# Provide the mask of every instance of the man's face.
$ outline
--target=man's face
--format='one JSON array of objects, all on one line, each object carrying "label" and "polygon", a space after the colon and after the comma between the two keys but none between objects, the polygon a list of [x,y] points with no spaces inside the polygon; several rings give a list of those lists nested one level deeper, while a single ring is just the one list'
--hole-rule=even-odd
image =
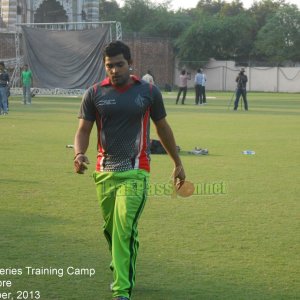
[{"label": "man's face", "polygon": [[129,65],[127,61],[124,57],[123,54],[121,54],[111,57],[105,57],[105,61],[104,62],[107,75],[113,85],[121,87],[126,85],[129,83],[130,77]]}]

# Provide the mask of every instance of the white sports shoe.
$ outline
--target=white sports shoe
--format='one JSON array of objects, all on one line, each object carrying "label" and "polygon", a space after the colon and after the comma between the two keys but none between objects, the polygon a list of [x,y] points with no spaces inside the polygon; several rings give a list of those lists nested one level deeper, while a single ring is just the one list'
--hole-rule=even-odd
[{"label": "white sports shoe", "polygon": [[187,152],[190,154],[199,155],[208,155],[208,149],[202,149],[197,147],[192,151]]}]

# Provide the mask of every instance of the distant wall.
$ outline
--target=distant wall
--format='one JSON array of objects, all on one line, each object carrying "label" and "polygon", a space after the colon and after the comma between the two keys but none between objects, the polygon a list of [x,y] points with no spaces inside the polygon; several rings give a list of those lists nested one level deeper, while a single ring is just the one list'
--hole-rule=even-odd
[{"label": "distant wall", "polygon": [[123,40],[131,49],[133,60],[133,72],[139,76],[143,76],[149,69],[154,76],[155,82],[158,85],[162,87],[166,84],[173,85],[175,57],[171,42],[169,39],[156,38],[138,37],[133,37],[129,38],[124,38]]},{"label": "distant wall", "polygon": [[[280,92],[289,92],[293,93],[300,92],[300,67],[249,67],[245,69],[245,73],[248,77],[247,91]],[[240,70],[233,61],[217,61],[211,60],[203,70],[207,77],[206,90],[225,91],[234,91],[236,87],[236,83],[235,80]],[[194,86],[194,82],[195,70],[190,70],[192,78],[188,83],[190,88]],[[180,70],[176,69],[174,81],[177,86]]]}]

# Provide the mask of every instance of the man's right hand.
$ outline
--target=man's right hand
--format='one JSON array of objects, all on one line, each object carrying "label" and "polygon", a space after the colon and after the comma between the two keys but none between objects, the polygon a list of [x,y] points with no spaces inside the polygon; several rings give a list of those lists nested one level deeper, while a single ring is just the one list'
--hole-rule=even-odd
[{"label": "man's right hand", "polygon": [[74,171],[79,174],[84,174],[85,170],[89,169],[87,165],[90,163],[87,156],[83,154],[76,154],[74,158]]}]

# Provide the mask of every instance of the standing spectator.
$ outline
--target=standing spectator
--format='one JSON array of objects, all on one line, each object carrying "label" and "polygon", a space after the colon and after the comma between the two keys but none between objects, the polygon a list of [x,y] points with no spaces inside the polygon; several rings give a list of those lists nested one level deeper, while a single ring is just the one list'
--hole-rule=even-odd
[{"label": "standing spectator", "polygon": [[0,114],[7,115],[8,113],[8,92],[9,76],[5,69],[5,65],[4,62],[0,62]]},{"label": "standing spectator", "polygon": [[29,69],[27,64],[25,64],[23,68],[23,70],[21,74],[21,82],[23,89],[23,104],[31,104],[31,96],[32,78],[32,73]]},{"label": "standing spectator", "polygon": [[248,108],[247,98],[246,91],[246,84],[248,80],[247,76],[243,73],[245,73],[245,69],[243,68],[241,68],[241,70],[239,74],[236,79],[237,85],[236,94],[236,98],[234,104],[234,110],[237,110],[239,102],[240,96],[242,96],[244,103],[244,108],[247,112]]},{"label": "standing spectator", "polygon": [[186,70],[182,70],[180,75],[179,78],[179,90],[177,96],[176,103],[177,105],[180,98],[181,93],[183,92],[183,96],[181,102],[182,105],[184,105],[185,100],[187,92],[187,80],[191,80],[190,73],[187,73]]},{"label": "standing spectator", "polygon": [[154,78],[150,70],[148,70],[146,74],[142,77],[142,80],[144,80],[149,83],[154,84]]},{"label": "standing spectator", "polygon": [[203,104],[204,104],[208,103],[206,101],[206,92],[205,87],[207,79],[206,74],[202,72],[202,90]]},{"label": "standing spectator", "polygon": [[202,88],[203,78],[202,70],[200,69],[198,69],[196,74],[195,77],[195,104],[198,105],[202,105],[203,97],[202,92],[203,92]]}]

